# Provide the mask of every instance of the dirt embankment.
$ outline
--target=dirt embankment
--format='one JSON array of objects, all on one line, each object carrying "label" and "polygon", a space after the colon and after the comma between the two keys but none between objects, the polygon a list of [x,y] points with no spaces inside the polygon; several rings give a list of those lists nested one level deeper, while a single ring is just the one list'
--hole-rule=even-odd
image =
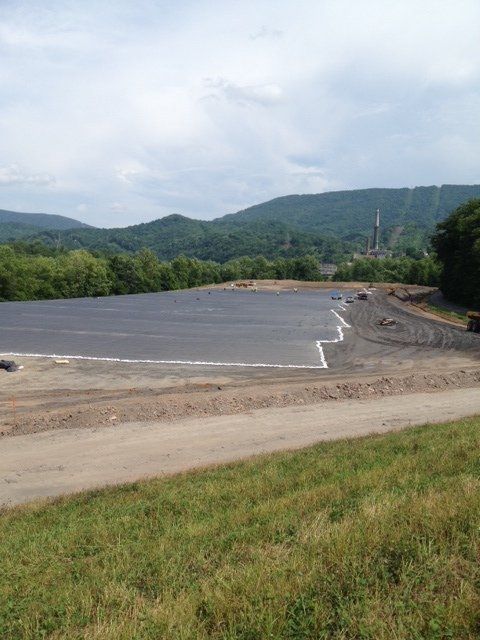
[{"label": "dirt embankment", "polygon": [[415,288],[411,286],[397,286],[389,291],[397,299],[404,303],[408,303],[413,311],[419,311],[426,317],[440,320],[448,324],[460,326],[465,328],[467,324],[466,314],[470,309],[447,300],[438,288],[422,287]]},{"label": "dirt embankment", "polygon": [[227,462],[263,453],[302,447],[321,441],[355,437],[395,430],[413,425],[454,420],[480,412],[480,395],[476,389],[453,389],[436,394],[422,393],[409,394],[403,402],[393,395],[365,400],[342,400],[309,406],[259,409],[235,415],[188,418],[171,422],[160,421],[124,423],[112,429],[72,429],[19,436],[3,440],[0,461],[0,506],[20,503],[39,497],[53,496],[116,483]]},{"label": "dirt embankment", "polygon": [[[349,282],[321,281],[301,281],[289,279],[281,280],[266,279],[255,281],[258,290],[271,290],[292,291],[294,288],[300,291],[323,290],[360,290],[371,287],[380,291],[402,290],[412,294],[413,296],[431,294],[438,290],[436,288],[417,285],[406,285],[399,283],[380,283],[355,281]],[[206,285],[198,288],[199,290],[208,289],[222,289],[227,288],[238,282],[254,282],[249,280],[244,280],[240,281],[235,281],[213,285]]]},{"label": "dirt embankment", "polygon": [[87,397],[74,399],[65,407],[55,407],[42,411],[24,411],[13,416],[13,407],[5,403],[6,411],[0,427],[0,435],[9,436],[58,429],[69,429],[85,427],[111,427],[126,422],[144,422],[153,421],[170,422],[196,416],[200,417],[238,414],[269,407],[301,406],[348,399],[366,399],[387,396],[397,396],[417,392],[435,392],[453,389],[480,386],[480,370],[463,370],[440,373],[413,373],[402,376],[383,376],[375,378],[320,383],[316,381],[293,383],[287,385],[271,384],[258,387],[228,388],[224,389],[220,386],[204,385],[202,389],[179,393],[148,390],[136,390],[120,397],[101,400],[91,393]]}]

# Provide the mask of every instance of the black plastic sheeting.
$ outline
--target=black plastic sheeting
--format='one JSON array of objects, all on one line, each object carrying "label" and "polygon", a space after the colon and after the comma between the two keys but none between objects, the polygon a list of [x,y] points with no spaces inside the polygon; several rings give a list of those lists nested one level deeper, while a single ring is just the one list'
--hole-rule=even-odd
[{"label": "black plastic sheeting", "polygon": [[14,361],[2,360],[0,360],[0,370],[5,370],[8,372],[13,372],[17,371],[23,367],[19,367]]}]

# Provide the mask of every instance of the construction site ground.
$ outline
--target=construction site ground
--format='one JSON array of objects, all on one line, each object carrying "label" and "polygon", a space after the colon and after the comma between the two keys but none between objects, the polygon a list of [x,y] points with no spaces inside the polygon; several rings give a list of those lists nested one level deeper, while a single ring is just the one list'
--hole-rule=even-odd
[{"label": "construction site ground", "polygon": [[[25,368],[17,373],[1,372],[0,419],[0,504],[11,504],[42,496],[50,496],[81,489],[230,460],[266,451],[302,446],[321,439],[352,436],[425,422],[434,422],[480,413],[480,336],[428,316],[388,295],[385,288],[377,288],[367,301],[358,301],[337,311],[346,325],[342,341],[322,344],[328,368],[307,369],[170,364],[84,360],[70,360],[68,364],[56,364],[53,358],[14,357]],[[283,282],[258,283],[264,292],[285,294],[297,286],[299,299],[325,288],[325,284]],[[378,319],[392,316],[398,323],[392,327],[378,326]],[[357,290],[361,283],[347,283],[345,291]],[[197,294],[212,297],[204,288]]]}]

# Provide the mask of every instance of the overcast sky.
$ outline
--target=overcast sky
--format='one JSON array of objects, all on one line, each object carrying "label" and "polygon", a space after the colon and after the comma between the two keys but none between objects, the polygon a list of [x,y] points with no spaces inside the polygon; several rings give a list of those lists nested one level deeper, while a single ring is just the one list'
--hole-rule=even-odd
[{"label": "overcast sky", "polygon": [[110,0],[0,1],[0,208],[65,214],[99,226],[123,226],[176,213],[208,220],[281,195],[359,188],[480,182],[480,0]]}]

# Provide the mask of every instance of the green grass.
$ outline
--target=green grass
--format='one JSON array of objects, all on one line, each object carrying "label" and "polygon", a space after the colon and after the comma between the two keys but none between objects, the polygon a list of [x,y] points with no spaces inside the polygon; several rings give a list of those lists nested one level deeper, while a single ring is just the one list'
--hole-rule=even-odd
[{"label": "green grass", "polygon": [[191,639],[214,638],[252,640],[268,638],[303,639],[463,639],[480,637],[480,418],[455,423],[411,429],[400,433],[317,445],[308,449],[258,458],[242,463],[63,498],[52,503],[5,510],[0,517],[0,636],[2,640],[22,638],[143,639]]},{"label": "green grass", "polygon": [[426,309],[436,314],[447,318],[448,319],[461,321],[462,323],[466,324],[468,320],[466,314],[459,313],[427,302]]}]

